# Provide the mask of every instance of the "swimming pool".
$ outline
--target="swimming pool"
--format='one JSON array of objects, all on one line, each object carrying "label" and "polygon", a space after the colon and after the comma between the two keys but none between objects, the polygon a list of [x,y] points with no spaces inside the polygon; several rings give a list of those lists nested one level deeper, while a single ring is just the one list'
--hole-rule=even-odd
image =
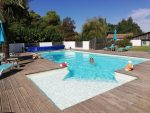
[{"label": "swimming pool", "polygon": [[[130,59],[132,61],[134,65],[145,61],[147,60],[142,58],[124,57],[112,55],[100,54],[96,54],[84,52],[70,51],[58,51],[56,52],[49,52],[41,53],[42,57],[45,59],[56,62],[57,63],[67,62],[69,66],[68,67],[69,72],[64,78],[64,80],[70,79],[85,80],[97,80],[114,81],[116,80],[114,74],[115,71],[119,69],[124,68],[127,64]],[[94,59],[94,63],[90,63],[88,59],[92,58]]]},{"label": "swimming pool", "polygon": [[[134,63],[132,64],[138,64],[147,60],[149,59],[126,57],[111,55],[82,52],[70,51],[58,51],[56,52],[47,52],[41,53],[42,57],[51,61],[58,62],[56,63],[68,62],[69,66],[68,68],[58,69],[39,73],[31,74],[27,76],[33,82],[49,99],[53,101],[53,102],[59,109],[63,110],[86,100],[94,97],[105,92],[124,84],[131,81],[136,79],[136,77],[121,74],[117,73],[114,73],[114,71],[124,67],[127,63],[129,59],[130,60]],[[89,63],[89,58],[91,57],[95,58],[94,59],[94,64]]]}]

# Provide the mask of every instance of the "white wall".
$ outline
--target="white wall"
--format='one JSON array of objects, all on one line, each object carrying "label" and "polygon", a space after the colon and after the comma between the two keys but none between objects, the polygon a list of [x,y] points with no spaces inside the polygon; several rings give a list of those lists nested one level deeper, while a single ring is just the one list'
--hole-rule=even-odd
[{"label": "white wall", "polygon": [[89,46],[90,42],[89,44],[89,41],[83,41],[83,49],[89,50],[90,47]]},{"label": "white wall", "polygon": [[131,40],[132,46],[141,46],[141,40]]},{"label": "white wall", "polygon": [[71,47],[73,49],[75,49],[75,41],[64,41],[63,44],[64,44],[66,49],[69,49]]},{"label": "white wall", "polygon": [[17,43],[13,44],[9,44],[9,52],[12,53],[14,52],[15,53],[23,52],[23,50],[22,50],[25,46],[24,47],[24,43]]},{"label": "white wall", "polygon": [[150,41],[142,41],[142,46],[150,46]]},{"label": "white wall", "polygon": [[40,42],[39,45],[40,47],[51,46],[52,46],[52,42]]}]

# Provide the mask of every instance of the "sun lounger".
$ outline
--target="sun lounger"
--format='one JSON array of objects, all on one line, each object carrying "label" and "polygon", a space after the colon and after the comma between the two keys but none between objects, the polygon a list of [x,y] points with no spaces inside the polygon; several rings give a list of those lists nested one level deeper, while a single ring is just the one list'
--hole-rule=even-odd
[{"label": "sun lounger", "polygon": [[19,68],[18,59],[19,58],[11,58],[7,59],[8,62],[14,64],[12,65],[17,66],[17,68]]},{"label": "sun lounger", "polygon": [[1,64],[0,67],[0,76],[2,76],[2,74],[6,72],[11,70],[14,66],[14,64],[8,63],[4,64]]},{"label": "sun lounger", "polygon": [[109,51],[114,51],[115,49],[115,45],[113,43],[110,47],[106,47],[102,49],[107,51],[111,50]]},{"label": "sun lounger", "polygon": [[19,54],[15,53],[10,53],[10,58],[18,58],[19,56]]},{"label": "sun lounger", "polygon": [[117,51],[120,52],[128,51],[131,47],[132,49],[132,46],[127,46],[124,48],[118,48]]}]

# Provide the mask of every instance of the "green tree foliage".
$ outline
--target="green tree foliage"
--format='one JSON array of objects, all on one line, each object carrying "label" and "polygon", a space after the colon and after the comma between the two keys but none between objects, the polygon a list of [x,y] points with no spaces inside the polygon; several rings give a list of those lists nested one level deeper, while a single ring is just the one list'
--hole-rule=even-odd
[{"label": "green tree foliage", "polygon": [[125,38],[122,40],[118,40],[115,42],[115,46],[116,44],[119,48],[120,47],[132,46],[132,44],[129,39]]},{"label": "green tree foliage", "polygon": [[8,35],[9,33],[8,26],[11,20],[18,20],[23,17],[26,17],[28,14],[28,10],[27,12],[28,6],[28,0],[0,0],[0,20],[2,20],[4,24],[4,29],[6,37],[4,47],[5,57],[8,58],[9,56],[9,39]]},{"label": "green tree foliage", "polygon": [[133,33],[133,35],[138,35],[142,33],[142,31],[138,25],[137,23],[133,22],[133,20],[130,16],[127,20],[123,19],[122,21],[118,23],[117,28],[117,32],[120,33]]},{"label": "green tree foliage", "polygon": [[[28,22],[30,22],[30,27],[33,27],[38,28],[41,21],[41,16],[32,10],[30,11],[29,12],[29,17]],[[27,24],[27,26],[28,26],[28,25]]]},{"label": "green tree foliage", "polygon": [[56,25],[60,25],[61,21],[60,20],[60,16],[54,11],[50,11],[46,13],[48,14],[47,15],[43,17],[43,21],[49,25],[56,26]]},{"label": "green tree foliage", "polygon": [[90,40],[94,38],[102,38],[106,37],[106,34],[108,29],[106,21],[106,19],[102,18],[93,18],[89,20],[83,25],[82,36],[82,40]]},{"label": "green tree foliage", "polygon": [[55,12],[53,11],[49,11],[46,16],[42,17],[33,11],[29,11],[29,16],[30,17],[21,19],[18,21],[14,21],[9,24],[9,29],[10,33],[9,33],[12,38],[11,38],[10,42],[18,42],[33,43],[47,41],[61,41],[63,40],[62,35],[61,23],[59,15]]},{"label": "green tree foliage", "polygon": [[[4,24],[4,28],[6,36],[6,42],[4,47],[5,49],[5,56],[8,57],[9,53],[9,46],[8,46],[10,42],[20,42],[31,43],[45,41],[56,41],[54,42],[60,41],[67,40],[65,41],[76,40],[80,41],[83,40],[90,40],[96,37],[97,38],[105,38],[108,32],[114,32],[115,27],[117,29],[117,33],[132,33],[135,35],[141,34],[143,32],[142,31],[139,26],[135,23],[131,17],[126,20],[124,19],[116,25],[111,24],[107,24],[106,19],[102,18],[93,18],[87,21],[83,26],[82,32],[83,33],[79,34],[75,31],[75,22],[69,17],[64,18],[61,22],[60,16],[54,11],[48,11],[46,15],[42,17],[40,15],[33,11],[28,11],[28,4],[29,0],[0,0],[0,20],[2,20]],[[133,37],[127,37],[127,39],[131,39]]]},{"label": "green tree foliage", "polygon": [[23,23],[19,22],[11,22],[9,25],[9,32],[8,36],[9,38],[9,42],[13,43],[18,42],[23,42],[24,40],[23,41],[24,37],[23,39],[24,34],[23,34],[26,29],[25,25]]},{"label": "green tree foliage", "polygon": [[73,20],[69,17],[67,17],[63,19],[62,25],[63,37],[65,41],[77,40],[76,39],[77,32],[76,34],[75,30],[75,24],[74,20]]},{"label": "green tree foliage", "polygon": [[82,35],[83,34],[79,33],[75,35],[75,40],[78,41],[82,41]]},{"label": "green tree foliage", "polygon": [[58,42],[56,41],[61,41],[63,40],[62,36],[61,23],[60,16],[54,11],[50,11],[46,13],[48,14],[47,15],[41,18],[41,21],[40,26],[41,30],[43,30],[45,40],[43,41],[54,41]]},{"label": "green tree foliage", "polygon": [[109,23],[108,26],[108,33],[113,33],[115,29],[117,29],[117,33],[122,34],[134,33],[133,34],[133,36],[138,35],[142,33],[142,31],[140,27],[137,23],[136,24],[130,16],[127,20],[123,19],[117,24],[116,25],[112,24]]},{"label": "green tree foliage", "polygon": [[111,34],[112,33],[113,34],[115,29],[117,28],[117,25],[116,25],[109,23],[108,24],[108,35],[110,33]]}]

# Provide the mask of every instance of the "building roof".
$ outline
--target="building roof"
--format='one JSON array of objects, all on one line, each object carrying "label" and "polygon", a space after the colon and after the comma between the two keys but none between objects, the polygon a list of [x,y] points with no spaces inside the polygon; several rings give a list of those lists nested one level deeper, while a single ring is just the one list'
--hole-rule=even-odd
[{"label": "building roof", "polygon": [[150,34],[150,32],[148,32],[138,35],[135,36],[133,37],[137,37],[145,35]]},{"label": "building roof", "polygon": [[[129,34],[116,34],[118,39],[123,39]],[[110,39],[114,37],[114,34],[108,34],[107,37],[108,38]]]},{"label": "building roof", "polygon": [[150,40],[150,32],[146,32],[148,33],[144,33],[133,37],[133,39],[148,40]]}]

